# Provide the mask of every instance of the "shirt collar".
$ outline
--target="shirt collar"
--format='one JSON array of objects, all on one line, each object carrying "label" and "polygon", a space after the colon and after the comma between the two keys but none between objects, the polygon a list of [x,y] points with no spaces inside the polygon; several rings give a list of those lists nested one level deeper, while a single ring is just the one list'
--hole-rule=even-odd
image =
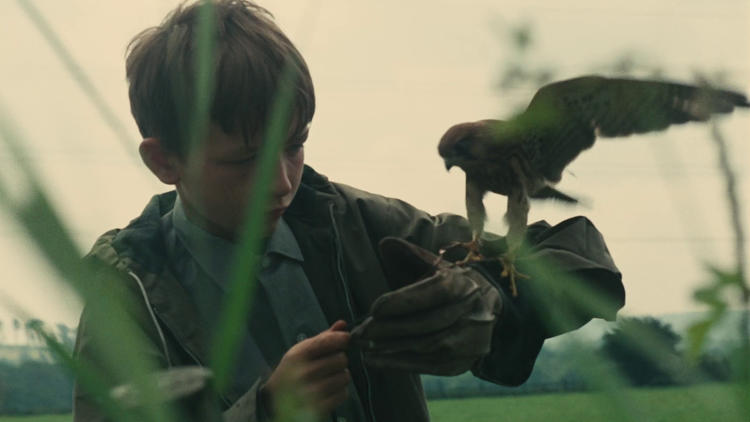
[{"label": "shirt collar", "polygon": [[[230,263],[235,251],[236,243],[217,236],[190,221],[187,216],[183,205],[178,194],[172,214],[173,225],[179,239],[204,271],[223,287],[229,278]],[[264,255],[264,259],[270,259],[272,255],[276,255],[301,262],[305,261],[292,231],[282,217],[268,241]]]}]

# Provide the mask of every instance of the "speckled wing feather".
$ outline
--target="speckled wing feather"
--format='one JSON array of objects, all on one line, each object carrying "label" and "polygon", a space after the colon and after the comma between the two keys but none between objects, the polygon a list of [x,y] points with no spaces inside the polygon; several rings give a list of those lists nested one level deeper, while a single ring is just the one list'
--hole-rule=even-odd
[{"label": "speckled wing feather", "polygon": [[670,125],[693,121],[705,121],[713,114],[730,112],[737,106],[746,107],[750,105],[744,95],[730,91],[696,87],[677,83],[586,76],[554,83],[542,87],[532,99],[526,111],[508,122],[524,141],[527,154],[536,155],[537,159],[533,161],[536,172],[552,182],[559,182],[563,170],[582,151],[591,147],[597,136],[616,137],[665,129]]}]

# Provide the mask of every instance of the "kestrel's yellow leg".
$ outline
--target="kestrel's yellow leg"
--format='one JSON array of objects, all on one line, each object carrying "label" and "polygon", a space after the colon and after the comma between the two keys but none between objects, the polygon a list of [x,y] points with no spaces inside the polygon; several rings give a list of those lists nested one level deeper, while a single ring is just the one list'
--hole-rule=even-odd
[{"label": "kestrel's yellow leg", "polygon": [[467,249],[467,256],[462,260],[455,263],[458,265],[463,265],[470,262],[482,260],[482,256],[480,252],[480,237],[483,232],[484,223],[486,219],[486,211],[483,202],[483,198],[486,192],[474,184],[470,182],[467,175],[466,184],[466,197],[465,197],[467,212],[467,216],[472,233],[472,240],[468,242],[454,242],[441,249],[439,259],[442,259],[443,254],[449,250],[457,247],[461,247]]},{"label": "kestrel's yellow leg", "polygon": [[529,200],[525,186],[519,186],[515,189],[512,189],[508,197],[505,218],[509,226],[508,232],[506,238],[507,250],[500,259],[504,268],[501,276],[509,278],[511,292],[514,298],[518,296],[518,291],[516,281],[517,279],[528,278],[528,276],[519,272],[515,266],[515,260],[525,237],[527,226],[529,207]]}]

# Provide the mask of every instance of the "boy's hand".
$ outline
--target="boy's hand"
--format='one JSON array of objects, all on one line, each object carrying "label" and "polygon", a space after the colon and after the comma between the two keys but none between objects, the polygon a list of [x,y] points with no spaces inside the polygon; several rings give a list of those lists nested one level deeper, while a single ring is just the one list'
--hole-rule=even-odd
[{"label": "boy's hand", "polygon": [[285,397],[291,398],[322,417],[328,415],[348,398],[347,387],[351,379],[348,367],[348,361],[345,351],[349,344],[350,334],[344,331],[347,323],[339,319],[329,329],[313,337],[301,341],[287,351],[263,387],[271,409],[278,411],[278,403]]}]

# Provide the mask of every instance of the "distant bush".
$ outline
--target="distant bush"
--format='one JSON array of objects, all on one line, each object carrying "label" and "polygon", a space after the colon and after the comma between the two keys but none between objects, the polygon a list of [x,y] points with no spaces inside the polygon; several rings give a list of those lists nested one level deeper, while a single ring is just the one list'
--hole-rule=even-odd
[{"label": "distant bush", "polygon": [[623,376],[635,386],[672,385],[681,382],[683,359],[677,348],[682,338],[670,326],[654,318],[620,318],[617,324],[613,330],[605,334],[602,341],[601,352],[615,363]]}]

